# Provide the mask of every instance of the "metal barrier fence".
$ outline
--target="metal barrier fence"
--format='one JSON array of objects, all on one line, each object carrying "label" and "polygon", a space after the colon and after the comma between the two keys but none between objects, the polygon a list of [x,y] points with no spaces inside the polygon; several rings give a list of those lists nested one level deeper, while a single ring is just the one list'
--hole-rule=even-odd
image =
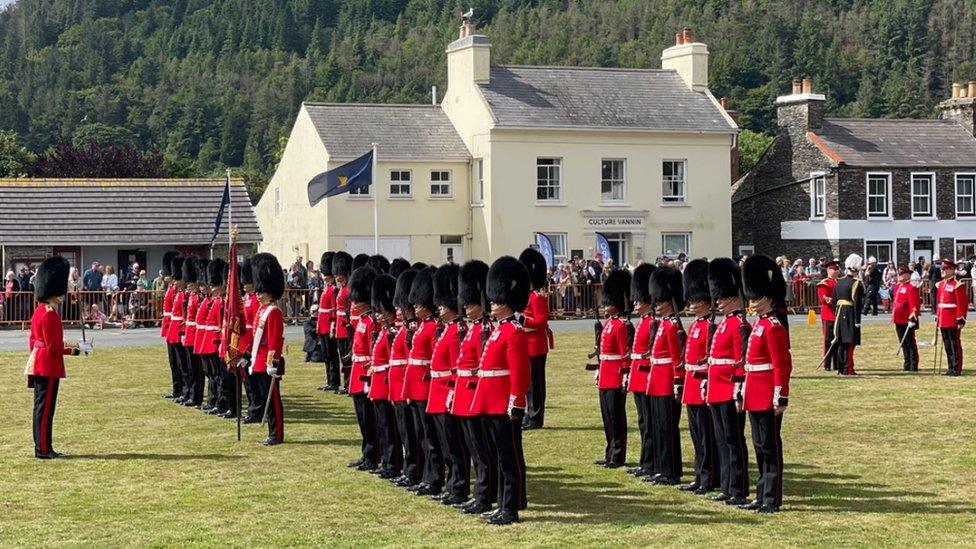
[{"label": "metal barrier fence", "polygon": [[[138,290],[134,291],[119,291],[111,293],[96,291],[71,292],[58,308],[65,325],[78,325],[83,318],[88,326],[127,328],[157,326],[161,320],[164,292]],[[594,318],[599,316],[601,284],[551,285],[549,295],[550,316],[555,319]],[[33,292],[0,292],[0,327],[27,328],[36,305]],[[308,319],[310,307],[318,303],[319,290],[287,289],[278,304],[287,323],[297,324]],[[788,285],[787,304],[792,313],[805,313],[811,309],[820,310],[815,283],[794,283]],[[930,310],[934,295],[927,281],[923,281],[921,288],[923,309]],[[973,287],[970,278],[962,281],[966,285],[970,302],[973,303]],[[879,312],[888,310],[883,300],[879,298]]]}]

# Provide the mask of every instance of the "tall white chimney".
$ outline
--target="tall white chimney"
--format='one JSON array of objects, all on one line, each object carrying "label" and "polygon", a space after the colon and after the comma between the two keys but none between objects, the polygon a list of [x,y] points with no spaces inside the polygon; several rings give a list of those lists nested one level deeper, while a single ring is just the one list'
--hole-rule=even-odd
[{"label": "tall white chimney", "polygon": [[691,28],[685,27],[681,33],[676,33],[675,45],[664,50],[661,55],[662,69],[675,70],[684,81],[688,87],[697,92],[704,92],[708,86],[708,49],[704,43],[694,42]]}]

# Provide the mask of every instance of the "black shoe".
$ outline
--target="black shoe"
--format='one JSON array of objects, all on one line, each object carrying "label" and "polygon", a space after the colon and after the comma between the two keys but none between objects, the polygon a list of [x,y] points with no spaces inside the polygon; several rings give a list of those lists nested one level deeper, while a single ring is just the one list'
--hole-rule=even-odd
[{"label": "black shoe", "polygon": [[380,471],[379,476],[382,479],[386,480],[390,480],[395,478],[399,476],[399,472],[393,469],[386,469]]},{"label": "black shoe", "polygon": [[522,428],[523,431],[534,430],[542,429],[542,425],[540,425],[533,423],[523,423]]},{"label": "black shoe", "polygon": [[479,515],[483,514],[492,510],[491,504],[478,502],[476,500],[475,503],[469,506],[465,506],[461,508],[462,513],[467,514],[475,514]]},{"label": "black shoe", "polygon": [[357,469],[361,471],[365,471],[371,473],[379,468],[378,464],[367,460],[362,463]]},{"label": "black shoe", "polygon": [[593,462],[594,465],[602,466],[604,467],[608,464],[607,460],[603,459],[598,459]]},{"label": "black shoe", "polygon": [[243,424],[249,424],[258,423],[262,420],[259,418],[248,416],[249,417],[245,417],[242,421]]},{"label": "black shoe", "polygon": [[683,491],[689,491],[693,492],[698,490],[702,486],[696,482],[691,482],[693,483],[678,486],[678,490]]},{"label": "black shoe", "polygon": [[723,492],[719,492],[719,493],[709,497],[710,500],[715,501],[725,501],[730,500],[731,496]]},{"label": "black shoe", "polygon": [[426,485],[418,489],[414,493],[419,496],[432,496],[437,494],[441,492],[441,488],[430,485]]},{"label": "black shoe", "polygon": [[416,483],[411,479],[407,477],[402,477],[394,481],[393,483],[395,486],[409,489],[411,487],[416,486]]},{"label": "black shoe", "polygon": [[59,457],[62,455],[50,450],[49,452],[43,454],[35,451],[35,458],[47,460],[60,458]]},{"label": "black shoe", "polygon": [[336,394],[343,395],[347,395],[349,394],[347,389],[345,388],[341,388],[336,390]]},{"label": "black shoe", "polygon": [[694,490],[692,494],[699,495],[704,495],[708,493],[709,491],[706,487],[702,486],[700,486]]},{"label": "black shoe", "polygon": [[489,520],[493,516],[503,511],[499,508],[494,509],[490,509],[483,512],[478,516],[485,520]]},{"label": "black shoe", "polygon": [[637,477],[644,476],[651,472],[642,467],[634,467],[627,469],[627,473]]},{"label": "black shoe", "polygon": [[201,407],[201,410],[205,412],[209,412],[213,407],[208,403],[207,404],[203,404]]},{"label": "black shoe", "polygon": [[624,463],[606,462],[604,466],[606,468],[610,469],[614,469],[619,468],[624,466]]},{"label": "black shoe", "polygon": [[451,496],[450,495],[449,493],[445,491],[437,493],[436,493],[430,496],[431,501],[441,502],[445,499]]},{"label": "black shoe", "polygon": [[282,441],[279,441],[274,439],[270,437],[267,437],[262,443],[263,445],[268,446],[272,446],[277,445],[282,443]]},{"label": "black shoe", "polygon": [[754,510],[757,513],[764,513],[762,514],[771,513],[775,513],[779,511],[779,507],[772,505],[763,505]]},{"label": "black shoe", "polygon": [[448,497],[444,497],[439,501],[444,505],[450,505],[452,506],[462,504],[467,500],[466,498],[461,496],[455,495],[449,495]]},{"label": "black shoe", "polygon": [[738,496],[736,497],[730,497],[729,499],[725,500],[725,504],[731,506],[740,506],[748,503],[744,497]]},{"label": "black shoe", "polygon": [[165,399],[173,400],[172,399],[176,398],[174,394],[170,393],[166,393],[161,396]]},{"label": "black shoe", "polygon": [[359,459],[349,462],[347,465],[348,468],[358,468],[365,462],[365,458],[359,458]]},{"label": "black shoe", "polygon": [[184,402],[184,398],[180,396],[181,397],[175,397],[173,400],[174,403],[178,405],[180,405]]},{"label": "black shoe", "polygon": [[493,525],[506,525],[518,522],[519,520],[517,514],[506,511],[503,510],[495,514],[488,519],[487,518],[487,523]]},{"label": "black shoe", "polygon": [[415,483],[411,485],[405,487],[408,491],[412,492],[416,492],[422,489],[429,489],[430,485],[426,483],[421,482],[419,483]]},{"label": "black shoe", "polygon": [[761,502],[757,499],[756,499],[744,504],[738,506],[740,509],[752,511],[758,510],[762,506]]},{"label": "black shoe", "polygon": [[223,412],[216,407],[213,407],[205,413],[209,414],[207,415],[221,415]]},{"label": "black shoe", "polygon": [[475,505],[477,502],[476,498],[471,498],[461,503],[455,504],[452,506],[462,511],[467,508]]},{"label": "black shoe", "polygon": [[655,485],[670,486],[678,485],[679,481],[676,479],[662,475],[658,477],[654,480],[650,482]]},{"label": "black shoe", "polygon": [[200,406],[192,401],[188,400],[182,402],[181,405],[185,407],[197,407]]}]

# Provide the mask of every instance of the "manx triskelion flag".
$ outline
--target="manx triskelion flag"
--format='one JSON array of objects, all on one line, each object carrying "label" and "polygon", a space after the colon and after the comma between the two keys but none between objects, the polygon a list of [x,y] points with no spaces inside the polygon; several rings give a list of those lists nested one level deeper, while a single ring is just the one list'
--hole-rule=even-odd
[{"label": "manx triskelion flag", "polygon": [[373,150],[371,150],[365,154],[343,165],[315,176],[309,182],[307,188],[310,206],[313,206],[323,199],[369,186],[372,181]]}]

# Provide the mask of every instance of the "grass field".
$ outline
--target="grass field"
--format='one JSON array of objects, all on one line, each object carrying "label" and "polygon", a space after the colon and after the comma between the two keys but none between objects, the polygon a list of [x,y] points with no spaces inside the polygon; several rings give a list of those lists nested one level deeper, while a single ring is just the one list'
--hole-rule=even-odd
[{"label": "grass field", "polygon": [[[159,397],[168,377],[163,348],[101,350],[91,357],[69,358],[69,378],[64,381],[55,426],[55,447],[71,458],[44,462],[33,458],[30,425],[30,394],[20,375],[24,353],[0,353],[0,416],[6,420],[0,427],[0,546],[96,545],[103,546],[185,545],[226,546],[310,545],[589,546],[846,546],[972,546],[976,537],[976,426],[976,377],[948,378],[932,375],[932,348],[923,349],[923,373],[902,374],[893,332],[887,325],[869,325],[857,360],[862,376],[845,380],[816,369],[819,329],[794,326],[794,380],[784,430],[786,464],[784,512],[760,517],[669,489],[637,482],[620,470],[609,471],[590,465],[603,452],[603,435],[592,375],[582,370],[591,335],[560,335],[549,359],[549,407],[546,430],[525,433],[530,508],[517,526],[494,528],[344,465],[357,454],[359,444],[350,399],[313,391],[322,376],[319,365],[301,365],[298,345],[290,344],[291,367],[284,385],[287,445],[268,449],[258,443],[266,434],[260,426],[246,426],[242,443],[235,440],[234,423],[175,406]],[[690,470],[691,443],[683,436],[686,471]],[[631,427],[630,457],[638,452],[636,427]],[[628,406],[630,424],[637,425],[632,406]]]}]

